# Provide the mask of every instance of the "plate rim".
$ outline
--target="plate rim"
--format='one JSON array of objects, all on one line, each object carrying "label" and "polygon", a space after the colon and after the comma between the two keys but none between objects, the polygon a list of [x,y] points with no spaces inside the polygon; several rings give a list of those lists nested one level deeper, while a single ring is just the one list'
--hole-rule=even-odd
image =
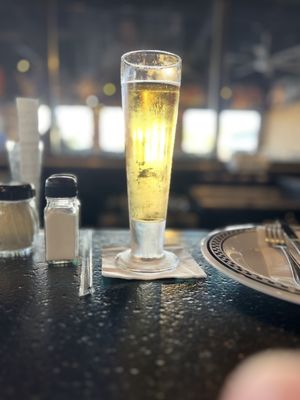
[{"label": "plate rim", "polygon": [[211,242],[214,238],[221,240],[221,245],[229,237],[249,230],[253,230],[260,226],[259,224],[245,224],[243,225],[231,225],[224,228],[214,230],[201,240],[200,245],[201,252],[210,265],[225,275],[238,282],[252,289],[279,299],[294,303],[295,304],[300,304],[300,290],[291,286],[284,285],[285,287],[280,288],[276,282],[270,278],[263,278],[262,280],[258,280],[253,276],[259,276],[259,274],[251,273],[246,269],[240,266],[226,256],[224,252],[225,257],[229,259],[231,264],[235,265],[236,269],[231,268],[219,259],[217,257],[210,248]]}]

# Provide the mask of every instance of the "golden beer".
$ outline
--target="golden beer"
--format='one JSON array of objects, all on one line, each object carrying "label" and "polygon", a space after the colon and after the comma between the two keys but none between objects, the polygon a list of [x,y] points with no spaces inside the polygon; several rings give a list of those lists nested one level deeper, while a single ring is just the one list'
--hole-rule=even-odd
[{"label": "golden beer", "polygon": [[147,222],[158,222],[166,219],[172,161],[176,126],[179,96],[179,84],[160,81],[132,81],[122,84],[123,107],[125,115],[127,179],[130,216],[131,220]]},{"label": "golden beer", "polygon": [[127,181],[130,221],[131,243],[130,247],[116,255],[115,262],[117,267],[139,273],[154,273],[173,270],[179,263],[178,257],[170,251],[164,249],[164,237],[172,161],[177,115],[181,77],[181,58],[175,54],[158,50],[139,50],[123,54],[121,61],[122,103],[126,127],[126,159]]}]

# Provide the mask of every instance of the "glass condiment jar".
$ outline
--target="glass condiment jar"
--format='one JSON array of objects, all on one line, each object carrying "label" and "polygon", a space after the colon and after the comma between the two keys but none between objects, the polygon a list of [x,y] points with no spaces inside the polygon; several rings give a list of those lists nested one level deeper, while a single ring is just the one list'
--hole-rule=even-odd
[{"label": "glass condiment jar", "polygon": [[46,181],[45,192],[47,203],[44,212],[45,242],[46,256],[46,261],[51,264],[58,265],[73,263],[77,263],[79,255],[79,230],[80,202],[78,196],[77,177],[71,174],[53,174]]},{"label": "glass condiment jar", "polygon": [[35,204],[35,191],[31,185],[26,183],[0,183],[0,257],[6,257],[25,256],[29,254],[32,250],[35,235],[38,230],[38,216]]}]

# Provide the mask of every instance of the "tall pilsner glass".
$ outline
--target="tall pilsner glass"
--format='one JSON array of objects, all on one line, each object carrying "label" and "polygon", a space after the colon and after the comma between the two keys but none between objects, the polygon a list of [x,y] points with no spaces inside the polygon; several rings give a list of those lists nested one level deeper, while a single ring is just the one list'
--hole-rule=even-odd
[{"label": "tall pilsner glass", "polygon": [[167,52],[152,50],[125,53],[121,59],[121,71],[122,101],[126,130],[126,160],[127,182],[131,237],[131,248],[117,255],[116,260],[117,265],[136,272],[159,272],[174,269],[178,263],[178,259],[173,253],[164,250],[164,234],[168,202],[171,170],[178,109],[180,83],[181,79],[181,60],[179,56]]}]

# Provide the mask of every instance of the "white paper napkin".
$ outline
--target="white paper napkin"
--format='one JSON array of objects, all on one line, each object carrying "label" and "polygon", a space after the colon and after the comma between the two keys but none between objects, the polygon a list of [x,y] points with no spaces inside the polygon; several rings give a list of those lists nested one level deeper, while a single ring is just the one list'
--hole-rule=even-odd
[{"label": "white paper napkin", "polygon": [[157,273],[139,273],[123,269],[115,265],[115,258],[117,254],[126,249],[124,248],[110,247],[102,248],[102,274],[104,277],[141,280],[153,280],[171,278],[185,279],[192,278],[205,278],[207,275],[194,259],[183,247],[177,246],[166,246],[166,250],[171,251],[176,254],[179,259],[179,264],[175,270]]}]

